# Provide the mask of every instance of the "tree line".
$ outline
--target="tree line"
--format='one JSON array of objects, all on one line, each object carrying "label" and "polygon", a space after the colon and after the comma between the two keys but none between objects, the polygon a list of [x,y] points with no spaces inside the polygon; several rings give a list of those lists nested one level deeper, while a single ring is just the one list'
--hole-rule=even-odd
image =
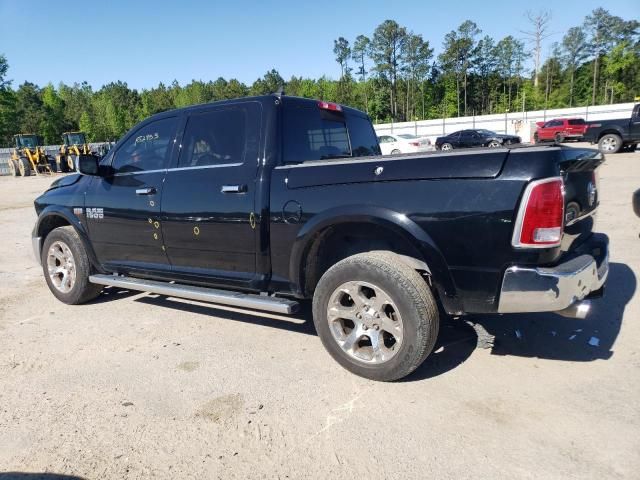
[{"label": "tree line", "polygon": [[[532,28],[497,40],[483,33],[475,22],[467,20],[444,36],[440,55],[434,56],[434,47],[419,33],[412,32],[392,20],[383,21],[370,35],[359,34],[351,41],[343,37],[334,40],[333,52],[339,67],[338,80],[326,76],[316,79],[293,76],[286,82],[274,68],[249,86],[235,79],[218,78],[214,81],[194,81],[183,86],[177,82],[139,91],[120,81],[112,82],[96,90],[86,83],[39,86],[28,81],[14,88],[8,77],[9,64],[4,56],[0,54],[0,145],[8,146],[14,133],[39,133],[49,145],[59,143],[62,131],[83,130],[94,141],[115,140],[141,119],[164,110],[225,99],[272,93],[284,87],[286,94],[337,102],[364,110],[377,122],[401,121],[483,114],[631,101],[640,96],[640,21],[623,19],[602,8],[597,8],[552,44],[546,59],[542,61],[543,41],[550,37],[551,17],[549,13],[526,14]],[[527,61],[532,58],[534,69],[527,70]]]}]

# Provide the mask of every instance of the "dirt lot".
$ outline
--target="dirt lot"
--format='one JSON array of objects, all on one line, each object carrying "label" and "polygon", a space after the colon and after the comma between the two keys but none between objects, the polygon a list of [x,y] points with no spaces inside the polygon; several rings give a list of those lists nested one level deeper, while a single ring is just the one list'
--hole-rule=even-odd
[{"label": "dirt lot", "polygon": [[637,478],[640,467],[640,300],[636,292],[640,266],[640,219],[634,218],[630,203],[632,191],[640,186],[640,153],[613,155],[601,169],[601,208],[596,228],[610,235],[612,265],[606,298],[597,301],[589,319],[580,321],[549,314],[476,317],[497,339],[494,349],[477,349],[474,330],[460,322],[445,324],[436,352],[406,381],[391,384],[375,383],[353,376],[332,361],[317,339],[308,312],[293,319],[129,292],[114,292],[89,305],[72,307],[61,304],[49,292],[31,253],[30,233],[35,217],[31,202],[52,180],[0,178],[0,242],[4,253],[0,267],[0,472],[47,472],[92,478],[555,478],[598,479]]}]

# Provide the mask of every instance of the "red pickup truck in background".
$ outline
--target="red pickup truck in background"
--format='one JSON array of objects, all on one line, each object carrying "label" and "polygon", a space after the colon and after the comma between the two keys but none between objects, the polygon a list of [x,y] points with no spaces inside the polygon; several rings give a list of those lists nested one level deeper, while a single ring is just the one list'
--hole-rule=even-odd
[{"label": "red pickup truck in background", "polygon": [[555,119],[545,122],[537,122],[538,128],[534,135],[534,141],[537,143],[543,141],[554,141],[560,143],[569,139],[578,140],[583,137],[587,129],[587,125],[584,119],[580,118],[570,118],[566,119]]}]

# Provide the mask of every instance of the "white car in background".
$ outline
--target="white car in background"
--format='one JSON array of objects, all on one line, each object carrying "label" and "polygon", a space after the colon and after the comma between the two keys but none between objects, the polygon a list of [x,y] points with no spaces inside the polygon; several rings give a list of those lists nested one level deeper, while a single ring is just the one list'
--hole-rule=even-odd
[{"label": "white car in background", "polygon": [[428,138],[420,137],[410,134],[389,134],[379,136],[378,138],[382,154],[384,155],[397,154],[401,154],[423,152],[434,150],[430,140]]}]

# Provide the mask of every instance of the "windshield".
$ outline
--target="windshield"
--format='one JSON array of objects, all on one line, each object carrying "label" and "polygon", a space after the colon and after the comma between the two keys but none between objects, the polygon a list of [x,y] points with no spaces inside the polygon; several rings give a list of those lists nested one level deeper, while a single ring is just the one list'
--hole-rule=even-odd
[{"label": "windshield", "polygon": [[86,141],[85,136],[83,133],[77,132],[75,133],[69,133],[65,135],[65,145],[81,145],[85,143]]},{"label": "windshield", "polygon": [[482,135],[487,135],[491,136],[496,135],[496,133],[492,131],[485,129],[477,129],[479,130],[475,130]]},{"label": "windshield", "polygon": [[16,145],[19,148],[31,148],[29,149],[35,148],[39,144],[37,136],[33,135],[29,135],[31,136],[20,136],[16,137],[17,142]]},{"label": "windshield", "polygon": [[412,139],[416,139],[420,138],[416,136],[411,134],[401,134],[397,136],[404,139],[408,139],[408,140]]}]

